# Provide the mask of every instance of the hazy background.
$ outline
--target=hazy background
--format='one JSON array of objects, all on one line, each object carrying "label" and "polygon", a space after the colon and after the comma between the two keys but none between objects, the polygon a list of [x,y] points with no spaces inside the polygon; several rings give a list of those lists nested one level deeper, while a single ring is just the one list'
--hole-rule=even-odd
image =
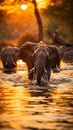
[{"label": "hazy background", "polygon": [[[17,46],[21,40],[22,39],[24,38],[25,40],[24,41],[30,40],[31,41],[37,41],[38,37],[38,26],[36,18],[34,12],[34,5],[32,4],[32,0],[0,0],[0,48],[3,48],[1,47],[6,45],[4,44],[11,44],[15,46]],[[71,0],[36,0],[37,4],[37,7],[41,17],[43,26],[44,41],[48,43],[50,43],[50,38],[47,33],[47,29],[48,30],[52,32],[57,31],[61,37],[67,41],[73,41],[73,11],[72,9],[73,5],[73,1]],[[24,9],[20,6],[23,4],[27,5],[27,7],[28,8]]]}]

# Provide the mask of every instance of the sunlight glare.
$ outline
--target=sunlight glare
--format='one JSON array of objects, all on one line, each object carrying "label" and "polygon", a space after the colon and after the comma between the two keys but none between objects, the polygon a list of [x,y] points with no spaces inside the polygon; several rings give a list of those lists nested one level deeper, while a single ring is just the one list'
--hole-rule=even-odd
[{"label": "sunlight glare", "polygon": [[21,10],[26,10],[27,9],[27,5],[25,4],[23,4],[20,6]]},{"label": "sunlight glare", "polygon": [[17,63],[19,65],[24,65],[25,64],[22,60],[18,60]]},{"label": "sunlight glare", "polygon": [[47,0],[36,0],[38,4],[38,8],[46,8],[47,6],[50,2],[50,0],[46,1]]}]

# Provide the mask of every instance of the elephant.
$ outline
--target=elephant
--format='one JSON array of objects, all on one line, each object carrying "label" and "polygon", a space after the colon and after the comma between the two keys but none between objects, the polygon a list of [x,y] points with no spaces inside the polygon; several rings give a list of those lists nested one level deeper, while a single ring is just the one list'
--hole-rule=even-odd
[{"label": "elephant", "polygon": [[[42,69],[41,71],[44,69],[45,70],[43,74],[42,73],[43,77],[46,77],[45,74],[48,75],[45,73],[47,73],[46,69],[47,68],[48,71],[48,68],[46,64],[46,63],[45,64],[45,65],[42,66],[45,68],[43,68],[41,66],[43,61],[44,59],[45,61],[44,62],[47,62],[47,60],[48,50],[47,52],[48,47],[47,49],[45,45],[47,45],[43,43],[45,42],[41,42],[35,43],[27,41],[28,42],[26,42],[22,45],[21,45],[19,53],[19,58],[23,60],[23,62],[25,62],[27,66],[28,70],[28,78],[29,80],[33,80],[34,78],[34,72],[35,74],[34,70],[35,72],[34,68],[36,68],[36,62],[41,65],[40,66],[39,69],[41,67]],[[39,56],[40,55],[38,59],[37,60],[33,57],[35,57],[34,54],[35,56],[37,51]],[[38,63],[39,62],[39,58],[41,57],[42,54],[42,62]],[[42,81],[36,81],[39,83],[37,84],[41,84],[38,82],[40,82]],[[37,72],[39,72],[38,76],[40,74],[41,75],[39,71]],[[50,76],[50,74],[48,77],[49,80]],[[38,79],[37,80],[39,80],[39,76]],[[46,65],[46,68],[45,67]],[[49,74],[49,71],[48,72]]]},{"label": "elephant", "polygon": [[[49,81],[51,74],[51,69],[53,69],[53,70],[58,72],[60,69],[61,53],[61,48],[55,47],[57,46],[49,45],[46,44],[42,41],[41,41],[37,43],[35,43],[27,41],[28,42],[25,42],[22,46],[21,44],[19,55],[20,59],[22,59],[25,63],[26,61],[26,63],[28,70],[28,79],[33,80],[34,76],[35,75],[36,75],[36,79],[39,86],[40,84],[41,86],[42,78],[47,79],[49,80],[47,81]],[[45,77],[47,78],[44,78]]]},{"label": "elephant", "polygon": [[53,72],[59,72],[60,70],[60,62],[62,58],[63,54],[61,45],[60,47],[59,47],[52,45],[47,45],[43,42],[41,42],[43,41],[39,42],[37,46],[34,47],[34,52],[32,56],[33,56],[34,66],[31,70],[31,73],[33,70],[34,75],[36,72],[36,77],[38,85],[41,85],[42,81],[42,80],[47,81],[49,81],[51,74],[51,70],[52,68]]},{"label": "elephant", "polygon": [[54,45],[48,45],[49,51],[50,49],[49,54],[49,59],[50,67],[52,68],[53,72],[59,72],[60,70],[60,63],[63,57],[64,53],[62,46],[58,47]]},{"label": "elephant", "polygon": [[66,47],[65,49],[64,47],[64,52],[63,61],[67,63],[72,63],[73,61],[73,47]]},{"label": "elephant", "polygon": [[51,73],[51,71],[50,64],[48,64],[49,50],[49,48],[44,44],[39,45],[38,43],[38,45],[34,47],[34,51],[32,55],[34,64],[34,67],[30,70],[31,74],[33,72],[35,75],[36,73],[36,78],[38,86],[39,85],[41,85],[43,81],[44,81],[46,84],[48,80],[49,81]]},{"label": "elephant", "polygon": [[37,43],[35,43],[27,41],[28,42],[26,42],[20,46],[19,51],[19,58],[23,60],[22,61],[26,63],[28,70],[28,78],[29,80],[33,80],[33,73],[30,73],[30,71],[34,66],[33,58],[32,55],[34,51],[34,47],[37,46]]},{"label": "elephant", "polygon": [[12,73],[16,72],[17,63],[19,52],[19,48],[18,47],[14,47],[9,46],[2,48],[1,53],[1,58],[3,66],[3,72],[6,73]]}]

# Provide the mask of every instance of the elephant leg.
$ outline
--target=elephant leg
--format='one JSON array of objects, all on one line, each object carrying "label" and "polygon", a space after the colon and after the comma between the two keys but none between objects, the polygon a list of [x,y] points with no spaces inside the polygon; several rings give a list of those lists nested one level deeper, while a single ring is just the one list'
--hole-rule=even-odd
[{"label": "elephant leg", "polygon": [[52,68],[53,72],[60,72],[60,62],[58,63]]},{"label": "elephant leg", "polygon": [[60,68],[57,66],[54,68],[52,68],[53,72],[55,73],[60,72]]},{"label": "elephant leg", "polygon": [[32,69],[28,70],[28,78],[29,80],[33,80],[33,70],[31,73],[30,70]]},{"label": "elephant leg", "polygon": [[46,71],[43,72],[43,75],[41,79],[41,83],[42,85],[46,85],[48,81],[48,79],[47,70],[45,68]]},{"label": "elephant leg", "polygon": [[47,71],[48,81],[50,80],[51,72],[51,68],[49,67],[47,67]]},{"label": "elephant leg", "polygon": [[41,74],[37,75],[37,83],[40,87],[41,83],[41,75],[39,75]]},{"label": "elephant leg", "polygon": [[33,65],[32,67],[28,67],[28,78],[29,80],[33,80],[34,79],[35,71],[35,67]]},{"label": "elephant leg", "polygon": [[[32,78],[35,79],[36,75],[36,71],[34,66],[31,70],[30,68],[29,77],[33,77]],[[30,78],[28,78],[30,79],[32,79]]]},{"label": "elephant leg", "polygon": [[33,63],[29,62],[26,62],[26,63],[28,70],[28,78],[29,80],[33,80],[33,72],[32,68],[34,67]]}]

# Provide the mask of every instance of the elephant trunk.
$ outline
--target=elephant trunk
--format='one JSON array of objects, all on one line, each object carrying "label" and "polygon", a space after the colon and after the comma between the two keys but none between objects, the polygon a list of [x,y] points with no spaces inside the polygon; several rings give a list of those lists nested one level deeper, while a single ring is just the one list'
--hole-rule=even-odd
[{"label": "elephant trunk", "polygon": [[35,65],[36,75],[38,85],[41,85],[41,79],[43,75],[44,71],[46,71],[45,66],[43,63],[44,62],[39,61],[38,64],[36,61]]}]

